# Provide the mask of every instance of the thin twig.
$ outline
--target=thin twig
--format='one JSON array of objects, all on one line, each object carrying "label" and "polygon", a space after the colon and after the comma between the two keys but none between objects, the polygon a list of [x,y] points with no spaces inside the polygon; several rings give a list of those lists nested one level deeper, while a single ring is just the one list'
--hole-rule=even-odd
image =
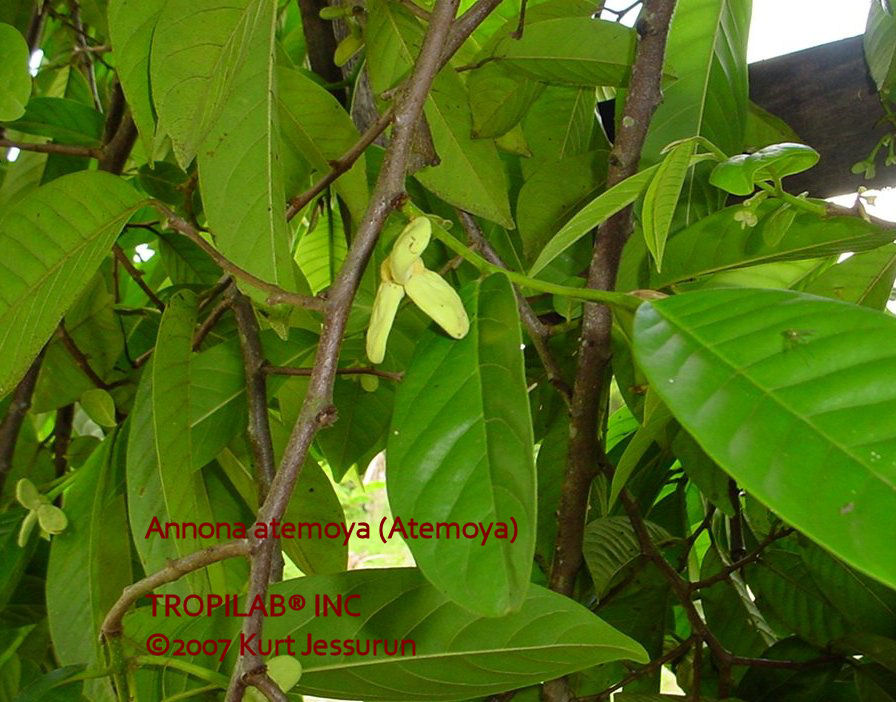
[{"label": "thin twig", "polygon": [[146,283],[143,279],[143,272],[136,268],[125,252],[121,248],[118,244],[113,244],[113,252],[116,258],[125,269],[130,276],[147,296],[150,300],[160,311],[164,311],[165,307],[164,303]]},{"label": "thin twig", "polygon": [[[564,379],[559,365],[547,345],[549,333],[534,311],[518,285],[514,285],[521,320],[526,328],[538,356],[547,374],[549,382],[556,388],[568,406],[571,399],[571,389]],[[484,258],[495,265],[506,269],[507,267],[487,240],[478,223],[472,215],[462,210],[458,210],[459,219],[472,244],[480,250]]]},{"label": "thin twig", "polygon": [[72,436],[74,412],[74,404],[68,404],[56,410],[53,433],[53,458],[56,478],[66,474],[68,466],[68,451]]},{"label": "thin twig", "polygon": [[[284,513],[316,432],[335,421],[335,409],[331,403],[340,350],[353,299],[387,217],[403,201],[407,166],[415,129],[433,80],[438,70],[459,0],[437,0],[418,58],[396,108],[392,136],[370,202],[340,271],[331,287],[325,318],[306,395],[267,498],[257,514],[257,524],[280,518]],[[241,659],[235,668],[226,698],[227,702],[241,702],[245,686],[246,660]],[[265,550],[253,545],[250,581],[262,585],[262,580],[254,574],[268,572],[271,563],[264,561]],[[260,621],[258,626],[244,626],[243,634],[256,634],[261,631]]]},{"label": "thin twig", "polygon": [[102,149],[68,144],[46,143],[34,143],[14,141],[4,138],[0,140],[0,147],[11,148],[16,148],[22,151],[27,151],[41,153],[56,154],[79,157],[87,157],[97,159],[101,158],[102,154]]},{"label": "thin twig", "polygon": [[[287,219],[291,221],[299,211],[337,179],[341,175],[349,170],[366,149],[371,144],[383,133],[392,121],[395,113],[392,105],[361,135],[358,141],[340,157],[331,163],[331,169],[308,190],[290,199],[287,208]],[[440,68],[446,64],[476,27],[500,4],[500,0],[477,0],[463,15],[453,22],[440,59]]]},{"label": "thin twig", "polygon": [[695,638],[691,637],[686,640],[666,653],[633,671],[620,681],[598,693],[577,698],[575,702],[603,702],[609,699],[614,692],[647,675],[668,663],[686,654],[689,648],[693,645]]},{"label": "thin twig", "polygon": [[731,575],[746,566],[759,560],[766,548],[775,542],[793,533],[793,528],[787,528],[771,533],[766,537],[751,551],[739,559],[724,567],[717,573],[701,580],[689,583],[691,593],[729,579]]},{"label": "thin twig", "polygon": [[2,492],[6,478],[12,468],[15,448],[20,430],[31,404],[33,394],[36,384],[46,347],[44,347],[32,362],[13,392],[7,412],[0,424],[0,494]]},{"label": "thin twig", "polygon": [[424,21],[429,22],[431,18],[430,12],[416,3],[414,0],[399,0],[400,4],[409,10],[413,14]]},{"label": "thin twig", "polygon": [[169,226],[191,240],[225,271],[238,278],[267,293],[268,293],[268,304],[286,303],[309,309],[323,310],[325,303],[321,298],[306,296],[290,292],[276,285],[263,280],[232,262],[205,240],[194,226],[176,214],[160,201],[154,200],[150,203],[168,219]]},{"label": "thin twig", "polygon": [[286,214],[288,222],[292,220],[304,207],[320,194],[341,175],[349,170],[366,149],[372,143],[383,133],[393,117],[393,109],[389,109],[364,132],[356,143],[339,158],[330,162],[331,169],[306,191],[292,198],[288,203]]},{"label": "thin twig", "polygon": [[99,95],[93,64],[88,50],[87,36],[83,26],[80,10],[80,6],[78,0],[69,0],[70,11],[73,24],[76,30],[75,35],[76,47],[81,50],[82,65],[84,69],[88,84],[93,100],[95,109],[102,114],[103,111],[102,106],[102,102]]},{"label": "thin twig", "polygon": [[202,323],[194,335],[192,342],[192,347],[193,351],[197,351],[200,347],[205,339],[227,310],[231,308],[232,302],[230,299],[224,299],[213,309]]},{"label": "thin twig", "polygon": [[[245,370],[249,416],[247,433],[255,464],[258,504],[262,504],[267,496],[275,474],[275,460],[268,413],[266,374],[267,365],[261,343],[259,327],[251,301],[234,287],[231,291],[230,300],[235,316]],[[272,558],[272,570],[269,574],[268,582],[277,582],[282,579],[283,561],[276,547],[280,541],[270,538],[270,547],[275,549]]]},{"label": "thin twig", "polygon": [[[338,368],[335,372],[336,375],[370,375],[398,382],[402,380],[404,375],[402,372],[394,372],[382,370],[374,367],[364,367],[360,368]],[[273,375],[279,375],[307,377],[312,375],[314,368],[307,368],[276,366],[267,365],[263,368],[265,373]]]},{"label": "thin twig", "polygon": [[63,345],[78,367],[97,388],[108,390],[123,383],[120,381],[113,384],[107,383],[93,370],[87,357],[84,353],[78,346],[65,327],[64,321],[60,321],[58,328],[58,335]]},{"label": "thin twig", "polygon": [[166,567],[148,576],[125,588],[121,596],[106,614],[101,627],[101,638],[108,640],[119,637],[122,632],[122,619],[133,604],[160,586],[177,580],[187,574],[221,561],[238,556],[247,556],[249,552],[249,545],[247,540],[238,540],[229,542],[195,552],[181,558],[170,560]]}]

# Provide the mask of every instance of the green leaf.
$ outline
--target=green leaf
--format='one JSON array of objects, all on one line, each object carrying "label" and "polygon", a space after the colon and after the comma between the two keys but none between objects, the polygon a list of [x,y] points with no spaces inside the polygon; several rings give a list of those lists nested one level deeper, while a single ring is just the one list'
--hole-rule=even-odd
[{"label": "green leaf", "polygon": [[645,194],[642,215],[642,228],[646,244],[655,261],[657,272],[661,270],[664,250],[672,223],[672,219],[677,206],[695,147],[694,142],[686,141],[676,144],[661,162]]},{"label": "green leaf", "polygon": [[551,239],[544,247],[529,271],[529,276],[534,276],[596,226],[634,202],[647,187],[660,166],[652,166],[622,181],[599,195],[577,212]]},{"label": "green leaf", "polygon": [[492,61],[470,73],[467,81],[473,124],[472,135],[476,138],[498,137],[506,133],[519,123],[535,100],[541,95],[545,86],[541,83],[530,80],[520,74],[507,71]]},{"label": "green leaf", "polygon": [[[160,491],[165,510],[157,514],[160,522],[215,522],[202,475],[193,465],[193,432],[190,426],[194,402],[193,397],[194,370],[192,366],[192,339],[196,318],[196,297],[190,292],[179,292],[169,300],[160,325],[151,370],[152,402],[152,425]],[[221,564],[214,564],[206,569],[186,576],[196,592],[224,592],[226,587]],[[209,545],[189,536],[174,541],[176,552],[182,556]]]},{"label": "green leaf", "polygon": [[865,54],[871,75],[880,91],[890,91],[896,79],[896,19],[891,12],[886,9],[879,0],[873,0],[870,4],[870,9],[864,39]]},{"label": "green leaf", "polygon": [[[272,2],[268,0],[168,0],[160,13],[153,36],[151,51],[150,78],[153,102],[159,118],[158,131],[169,135],[179,164],[184,168],[191,162],[215,125],[223,118],[222,109],[238,93],[239,74],[245,75],[244,62],[256,63],[258,42],[264,42],[263,35],[272,30],[270,14]],[[245,105],[243,117],[253,106],[260,91],[269,89],[270,81],[261,76],[260,82],[236,99]],[[257,117],[269,119],[270,111],[263,108]]]},{"label": "green leaf", "polygon": [[772,144],[786,142],[801,142],[802,140],[791,127],[782,120],[751,101],[748,105],[748,109],[745,127],[744,150],[751,152]]},{"label": "green leaf", "polygon": [[99,627],[108,610],[132,581],[129,531],[126,522],[123,475],[124,440],[121,432],[115,431],[108,436],[79,470],[71,487],[66,493],[64,504],[70,528],[53,537],[48,568],[46,588],[49,625],[55,654],[62,665],[103,663],[99,642]]},{"label": "green leaf", "polygon": [[441,160],[438,166],[424,168],[415,174],[415,178],[428,189],[449,203],[512,229],[514,225],[510,210],[507,178],[503,164],[493,143],[487,140],[476,140],[471,137],[472,123],[466,91],[462,82],[456,73],[443,71],[436,77],[425,106],[425,111],[436,150]]},{"label": "green leaf", "polygon": [[[609,588],[616,574],[642,555],[640,544],[629,519],[621,516],[611,516],[597,519],[588,523],[584,531],[583,554],[594,584],[595,595],[599,601]],[[652,540],[659,545],[671,539],[666,530],[648,521],[647,527]]]},{"label": "green leaf", "polygon": [[618,289],[646,288],[659,289],[701,276],[776,261],[794,261],[831,256],[850,251],[868,251],[892,242],[892,233],[875,224],[856,217],[835,215],[821,216],[807,212],[800,212],[779,242],[771,245],[765,231],[768,215],[777,209],[780,201],[770,198],[758,208],[758,224],[754,227],[746,227],[734,217],[743,209],[741,205],[728,207],[701,220],[673,236],[667,243],[664,270],[660,273],[649,270],[646,250],[635,241],[626,246],[620,268]]},{"label": "green leaf", "polygon": [[355,463],[362,474],[372,457],[384,447],[391,416],[395,391],[388,381],[379,383],[376,392],[366,392],[359,382],[348,380],[336,380],[333,400],[338,412],[338,420],[334,426],[319,433],[316,439],[335,478],[338,482]]},{"label": "green leaf", "polygon": [[[648,659],[643,648],[573,601],[535,585],[528,585],[520,611],[498,618],[476,616],[448,599],[415,568],[355,570],[337,575],[304,577],[273,585],[270,592],[285,596],[301,595],[310,603],[316,595],[359,597],[352,604],[362,616],[329,617],[324,641],[359,640],[363,651],[367,640],[387,640],[390,650],[405,640],[405,655],[385,655],[382,646],[372,655],[311,655],[302,657],[303,674],[294,692],[320,697],[383,700],[410,699],[437,702],[477,698],[537,683],[598,664],[627,658],[642,663]],[[265,625],[265,636],[276,638],[294,637],[298,651],[324,637],[311,605],[287,617],[269,618]],[[137,611],[126,620],[126,630],[168,624]],[[218,617],[235,636],[240,620]],[[416,655],[410,655],[412,641]]]},{"label": "green leaf", "polygon": [[15,121],[8,123],[8,128],[27,134],[32,134],[47,137],[63,143],[95,147],[101,145],[104,123],[102,114],[74,99],[51,97],[34,97],[28,102],[24,115]]},{"label": "green leaf", "polygon": [[[243,9],[244,2],[225,10],[214,0],[214,12],[202,12],[192,0],[183,27],[199,22],[202,26],[196,28],[205,52],[213,54],[206,45],[214,40],[209,28],[215,17],[226,17],[241,34],[239,61],[229,82],[232,93],[216,102],[218,118],[201,144],[198,156],[201,190],[206,214],[220,251],[231,260],[259,277],[289,290],[296,290],[296,281],[290,248],[290,237],[284,212],[286,199],[283,171],[280,162],[280,146],[277,119],[274,51],[276,4],[273,0],[253,0]],[[166,5],[156,36],[163,32],[162,23],[172,4],[178,6],[181,0]],[[187,61],[186,49],[176,55],[179,62]],[[221,60],[236,60],[223,51]],[[217,69],[226,74],[232,66],[226,65]],[[166,119],[159,104],[160,121]]]},{"label": "green leaf", "polygon": [[679,0],[670,29],[666,52],[666,66],[676,76],[676,80],[664,88],[663,100],[653,116],[643,154],[648,165],[659,161],[663,147],[676,140],[698,135],[704,136],[726,153],[736,153],[742,150],[748,100],[746,45],[752,4],[750,0]]},{"label": "green leaf", "polygon": [[755,605],[775,624],[786,627],[787,632],[795,633],[805,640],[818,646],[823,647],[844,635],[850,629],[847,621],[829,602],[799,555],[780,548],[771,547],[765,550],[757,563],[748,567],[747,574],[749,585],[755,596]]},{"label": "green leaf", "polygon": [[[351,118],[334,97],[317,83],[298,70],[280,67],[277,71],[278,89],[278,111],[283,139],[283,152],[292,150],[297,152],[309,162],[317,180],[330,170],[330,162],[339,158],[358,141],[360,136]],[[348,206],[356,223],[360,221],[366,208],[368,197],[365,158],[363,154],[348,171],[335,180],[333,187]]]},{"label": "green leaf", "polygon": [[397,392],[387,452],[389,465],[386,482],[394,515],[423,522],[456,522],[507,523],[511,531],[518,530],[515,541],[491,538],[485,543],[463,539],[410,540],[408,545],[425,576],[452,599],[475,612],[494,617],[520,608],[525,595],[533,558],[536,522],[534,454],[516,301],[508,280],[497,273],[465,289],[466,304],[473,319],[469,335],[457,342],[429,329],[421,339],[411,365]]},{"label": "green leaf", "polygon": [[751,194],[755,188],[755,184],[760,182],[778,180],[789,175],[807,170],[816,164],[820,157],[817,151],[803,144],[793,143],[777,143],[750,154],[741,154],[717,164],[710,175],[710,183],[732,194],[744,196]]},{"label": "green leaf", "polygon": [[0,121],[16,120],[23,115],[32,89],[31,78],[28,72],[29,58],[28,47],[23,37],[14,27],[4,23],[0,23]]},{"label": "green leaf", "polygon": [[19,379],[51,334],[63,315],[92,277],[128,217],[140,204],[139,195],[121,179],[102,172],[82,172],[60,178],[31,192],[5,211],[0,219],[0,250],[5,251],[3,267],[8,270],[0,280],[0,395],[6,394]]},{"label": "green leaf", "polygon": [[116,72],[144,146],[145,153],[151,158],[154,153],[155,133],[155,115],[152,103],[150,83],[150,61],[152,40],[157,21],[165,4],[165,0],[109,0],[107,17],[110,37],[116,61]]},{"label": "green leaf", "polygon": [[[740,485],[791,524],[854,567],[891,586],[896,583],[891,530],[880,528],[896,508],[895,490],[896,436],[889,420],[896,408],[892,357],[896,333],[896,320],[868,309],[788,291],[746,289],[688,293],[641,306],[635,320],[635,353],[655,390],[701,447]],[[818,465],[825,465],[825,480],[817,480]]]},{"label": "green leaf", "polygon": [[522,122],[524,135],[533,155],[521,164],[526,178],[544,162],[553,161],[584,153],[597,147],[607,147],[605,140],[593,139],[596,125],[595,114],[596,99],[593,89],[556,86],[548,86],[530,108]]},{"label": "green leaf", "polygon": [[498,41],[492,52],[494,59],[511,69],[518,70],[536,80],[567,86],[623,86],[627,84],[636,41],[634,30],[612,21],[591,19],[586,15],[574,16],[542,17],[533,18],[526,22],[522,39],[506,36]]},{"label": "green leaf", "polygon": [[365,40],[367,47],[367,68],[372,88],[376,94],[380,94],[396,86],[410,71],[422,43],[424,29],[411,12],[399,3],[387,0],[371,0],[368,4],[368,18],[365,30]]},{"label": "green leaf", "polygon": [[881,310],[885,308],[896,280],[896,244],[888,244],[877,249],[851,256],[844,261],[834,265],[809,283],[805,291],[813,294],[845,301]]},{"label": "green leaf", "polygon": [[[565,222],[582,203],[605,185],[607,173],[608,151],[599,150],[573,156],[557,161],[546,161],[528,177],[520,191],[517,201],[516,215],[524,250],[530,260],[541,252],[560,223]],[[558,174],[564,174],[563,179],[558,179]]]},{"label": "green leaf", "polygon": [[113,398],[107,391],[100,388],[93,388],[84,392],[81,396],[79,401],[82,407],[89,417],[100,426],[107,427],[112,427],[116,425],[115,410],[115,404]]}]

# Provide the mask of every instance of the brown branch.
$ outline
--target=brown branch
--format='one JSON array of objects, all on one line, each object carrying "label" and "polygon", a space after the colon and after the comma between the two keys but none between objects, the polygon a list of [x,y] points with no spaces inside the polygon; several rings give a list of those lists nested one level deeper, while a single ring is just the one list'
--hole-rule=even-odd
[{"label": "brown branch", "polygon": [[[404,375],[402,372],[392,372],[383,370],[373,367],[364,367],[360,368],[338,368],[335,372],[336,375],[370,375],[398,382],[402,380]],[[306,377],[311,376],[313,372],[314,368],[304,368],[266,365],[263,372],[272,375],[299,376]]]},{"label": "brown branch", "polygon": [[74,404],[68,404],[58,409],[56,413],[53,432],[54,441],[53,446],[53,458],[56,477],[60,477],[66,473],[68,466],[68,451],[72,436],[74,412]]},{"label": "brown branch", "polygon": [[166,567],[148,576],[125,588],[121,596],[105,616],[101,628],[101,639],[109,640],[120,636],[122,632],[122,620],[131,606],[158,587],[179,579],[187,574],[221,561],[238,556],[248,556],[250,546],[246,540],[237,540],[201,550],[180,558],[169,561]]},{"label": "brown branch", "polygon": [[[268,413],[266,377],[266,362],[261,344],[259,327],[251,301],[234,287],[230,296],[236,321],[245,370],[249,416],[247,433],[254,460],[259,505],[265,501],[275,474],[275,460]],[[268,546],[273,549],[272,560],[273,570],[269,573],[268,582],[276,582],[282,579],[283,561],[277,548],[278,540],[270,538]]]},{"label": "brown branch", "polygon": [[372,143],[385,131],[393,117],[393,111],[389,109],[361,135],[360,139],[347,151],[339,158],[330,163],[331,169],[308,190],[290,199],[286,211],[287,220],[291,221],[303,208],[322,192],[340,176],[349,170],[366,149]]},{"label": "brown branch", "polygon": [[260,669],[243,675],[243,682],[248,686],[253,686],[265,695],[270,702],[289,702],[289,698],[270,677],[266,671],[266,666]]},{"label": "brown branch", "polygon": [[[320,17],[320,10],[328,6],[327,0],[297,0],[301,16],[303,33],[305,37],[308,57],[311,70],[322,78],[326,83],[339,83],[343,78],[342,72],[334,62],[334,55],[337,45],[333,22]],[[332,89],[330,91],[342,105],[346,105],[346,90]]]},{"label": "brown branch", "polygon": [[684,655],[695,642],[695,638],[691,637],[668,652],[633,671],[617,683],[596,694],[576,698],[576,702],[603,702],[609,699],[613,693],[627,685],[647,675],[668,663]]},{"label": "brown branch", "polygon": [[194,335],[192,342],[192,350],[197,351],[217,323],[226,312],[232,305],[232,300],[228,299],[224,299],[213,309],[202,323]]},{"label": "brown branch", "polygon": [[[587,302],[584,306],[582,326],[570,414],[570,434],[567,469],[558,510],[558,530],[550,580],[551,589],[569,596],[573,593],[576,576],[582,564],[582,542],[590,488],[603,450],[597,438],[604,419],[609,383],[609,364],[611,353],[612,314],[608,307]],[[660,85],[669,25],[676,0],[654,0],[650,4],[636,53],[623,118],[611,156],[607,187],[611,187],[635,173],[652,116],[661,99]],[[630,207],[605,221],[598,229],[587,281],[589,289],[613,290],[622,249],[632,229],[632,216]],[[559,693],[548,698],[555,701],[561,697]]]},{"label": "brown branch", "polygon": [[112,384],[107,383],[93,370],[87,357],[79,348],[65,327],[64,321],[60,321],[57,332],[62,343],[78,367],[89,380],[98,388],[108,390],[123,383],[120,382]]},{"label": "brown branch", "polygon": [[30,408],[33,395],[46,347],[43,347],[25,373],[13,392],[7,412],[0,424],[0,494],[2,492],[6,478],[12,468],[15,448],[21,427]]},{"label": "brown branch", "polygon": [[[440,66],[445,46],[459,0],[437,0],[419,55],[405,88],[400,94],[395,112],[393,133],[370,202],[340,271],[331,287],[325,318],[306,395],[267,498],[257,514],[257,522],[262,523],[282,517],[316,432],[335,420],[335,409],[332,404],[332,394],[342,342],[353,299],[387,217],[405,199],[404,186],[415,126],[419,119],[433,80]],[[240,702],[245,688],[243,676],[252,660],[241,659],[234,671],[226,698],[227,702]],[[262,595],[266,584],[256,573],[265,573],[271,565],[265,561],[265,550],[253,547],[249,597],[253,596],[253,585],[260,585]],[[247,622],[242,632],[249,634],[260,632],[260,621],[257,628]]]},{"label": "brown branch", "polygon": [[2,138],[0,141],[0,147],[11,148],[16,148],[22,151],[27,151],[41,153],[56,154],[79,157],[87,157],[98,159],[102,157],[102,150],[98,148],[87,147],[75,145],[51,143],[33,143],[13,141],[8,139]]},{"label": "brown branch", "polygon": [[95,109],[101,113],[103,112],[101,99],[100,99],[94,70],[92,61],[88,52],[87,34],[84,29],[81,17],[80,6],[78,0],[69,0],[69,4],[72,23],[75,29],[75,41],[77,49],[79,49],[82,60],[82,64],[93,100]]},{"label": "brown branch", "polygon": [[207,254],[218,266],[232,275],[269,294],[267,304],[287,303],[299,307],[316,310],[323,310],[325,303],[321,298],[306,296],[290,292],[276,285],[263,280],[232,262],[218,251],[201,236],[199,231],[190,223],[176,214],[160,201],[154,200],[150,203],[167,218],[170,227],[188,238]]},{"label": "brown branch", "polygon": [[[564,379],[559,365],[548,347],[547,343],[550,336],[548,330],[538,317],[518,286],[514,285],[521,320],[526,329],[538,356],[547,374],[548,380],[557,390],[568,406],[571,399],[571,389]],[[503,268],[507,267],[487,240],[478,223],[472,215],[459,209],[458,215],[471,243],[481,251],[484,258],[494,265]]]},{"label": "brown branch", "polygon": [[125,252],[121,248],[118,244],[113,244],[113,252],[116,258],[121,264],[130,276],[147,296],[150,300],[160,311],[164,311],[165,307],[164,303],[146,283],[143,279],[143,272],[136,268]]},{"label": "brown branch", "polygon": [[[373,123],[365,131],[357,142],[339,158],[331,163],[331,170],[310,188],[289,200],[287,208],[287,218],[290,222],[296,215],[302,209],[341,175],[349,170],[366,149],[371,144],[386,130],[394,116],[394,107],[390,107]],[[440,59],[440,68],[444,67],[477,26],[500,4],[500,0],[477,0],[463,15],[453,22]]]},{"label": "brown branch", "polygon": [[777,541],[793,533],[793,528],[786,528],[780,531],[774,532],[766,537],[751,551],[744,556],[724,567],[717,573],[704,579],[689,583],[691,593],[729,579],[732,574],[748,565],[757,561],[768,546]]},{"label": "brown branch", "polygon": [[104,146],[102,155],[99,162],[99,169],[113,173],[120,174],[123,170],[132,149],[137,139],[138,133],[135,123],[130,112],[126,112],[122,118],[111,140]]}]

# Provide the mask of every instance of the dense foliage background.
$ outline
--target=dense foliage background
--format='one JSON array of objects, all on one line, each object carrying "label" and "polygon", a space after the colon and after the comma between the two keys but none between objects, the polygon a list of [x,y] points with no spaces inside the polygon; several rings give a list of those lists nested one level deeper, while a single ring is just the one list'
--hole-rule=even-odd
[{"label": "dense foliage background", "polygon": [[[689,700],[885,702],[896,700],[896,321],[885,309],[896,275],[892,225],[787,189],[786,176],[812,168],[819,156],[780,120],[749,102],[746,56],[751,0],[646,0],[634,29],[592,0],[468,0],[338,2],[275,0],[3,0],[0,20],[0,279],[0,700],[298,700],[302,694],[368,700],[518,700],[651,702],[667,699],[670,673]],[[388,505],[402,520],[506,525],[514,539],[407,538],[415,567],[347,570],[348,538],[268,538],[250,527],[275,521],[353,527],[369,516],[373,542],[382,511],[367,516],[336,483],[360,473],[384,450]],[[308,607],[281,617],[152,616],[151,594],[305,597]],[[279,655],[229,645],[240,637],[415,640],[417,656]],[[867,62],[888,114],[896,72],[896,20],[887,2],[873,1],[866,39]],[[247,524],[247,534],[161,539],[153,522]],[[360,595],[361,617],[315,617],[310,603],[319,595]],[[893,162],[891,135],[870,154],[855,154],[857,173]],[[160,634],[173,644],[161,652],[148,643]]]}]

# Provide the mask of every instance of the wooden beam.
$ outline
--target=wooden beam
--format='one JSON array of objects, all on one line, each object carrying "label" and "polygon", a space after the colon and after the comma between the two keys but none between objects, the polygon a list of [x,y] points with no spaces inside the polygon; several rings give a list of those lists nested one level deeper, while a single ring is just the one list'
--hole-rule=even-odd
[{"label": "wooden beam", "polygon": [[788,190],[799,192],[806,190],[814,197],[825,197],[855,192],[858,186],[883,187],[896,185],[896,167],[883,166],[883,153],[878,156],[876,178],[865,181],[863,174],[853,174],[850,170],[853,164],[866,158],[887,130],[882,109],[873,83],[868,74],[864,56],[862,36],[857,36],[752,64],[749,68],[751,100],[788,123],[804,142],[814,147],[822,155],[819,164],[808,172],[785,179]]}]

